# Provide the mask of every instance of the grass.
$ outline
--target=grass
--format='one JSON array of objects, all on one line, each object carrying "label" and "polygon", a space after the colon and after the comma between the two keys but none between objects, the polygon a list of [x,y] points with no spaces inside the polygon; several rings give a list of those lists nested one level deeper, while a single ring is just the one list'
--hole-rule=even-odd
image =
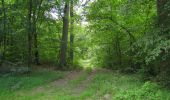
[{"label": "grass", "polygon": [[[18,94],[16,93],[21,93],[27,91],[29,91],[36,87],[48,84],[50,82],[61,78],[64,77],[65,73],[63,72],[58,72],[52,71],[52,72],[45,70],[41,71],[35,72],[30,75],[13,75],[1,76],[0,79],[0,100],[14,100],[18,98]],[[23,100],[25,100],[24,98]]]},{"label": "grass", "polygon": [[85,81],[89,74],[90,73],[84,72],[83,72],[80,76],[73,80],[71,80],[70,79],[69,84],[74,86],[77,85],[81,84],[81,83],[84,79]]},{"label": "grass", "polygon": [[[150,82],[146,82],[140,81],[140,79],[139,75],[127,75],[109,71],[99,71],[94,74],[93,78],[90,82],[86,83],[87,87],[82,89],[81,92],[79,89],[80,87],[90,74],[91,73],[87,71],[83,71],[83,73],[76,77],[72,80],[68,80],[68,83],[63,86],[57,86],[50,84],[55,80],[57,80],[68,76],[65,76],[66,72],[45,71],[42,71],[31,74],[29,77],[25,75],[26,76],[12,76],[0,77],[0,100],[170,100],[170,91],[163,89],[154,83]],[[43,87],[37,92],[34,90],[39,87]]]},{"label": "grass", "polygon": [[98,100],[102,98],[104,99],[108,98],[112,98],[113,99],[116,94],[122,91],[129,90],[132,88],[138,87],[138,86],[142,85],[142,82],[138,81],[136,76],[131,76],[118,74],[109,72],[110,73],[101,72],[99,73],[97,73],[93,80],[91,84],[87,89],[82,95],[83,98],[81,99],[85,99],[86,97],[90,97],[91,100]]}]

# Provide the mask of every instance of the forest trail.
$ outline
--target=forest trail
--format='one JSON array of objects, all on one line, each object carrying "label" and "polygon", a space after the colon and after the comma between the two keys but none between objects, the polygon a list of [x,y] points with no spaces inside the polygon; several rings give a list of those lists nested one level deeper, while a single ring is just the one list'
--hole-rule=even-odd
[{"label": "forest trail", "polygon": [[[3,100],[55,100],[120,100],[116,98],[118,98],[123,96],[125,91],[129,91],[133,89],[138,89],[142,86],[143,82],[140,81],[140,77],[137,75],[128,75],[122,74],[116,71],[109,70],[107,69],[97,68],[95,69],[74,70],[70,71],[58,71],[42,72],[37,74],[28,79],[28,77],[22,77],[22,80],[18,80],[14,83],[22,83],[18,89],[14,90],[10,93],[7,95],[9,99],[6,98],[6,95],[3,94],[7,92],[5,92],[0,95],[2,99]],[[53,79],[49,81],[47,81],[50,76]],[[39,83],[34,83],[35,80],[39,82]],[[32,85],[34,85],[33,87],[29,88]],[[35,79],[32,82],[31,79]],[[59,78],[60,74],[62,76]],[[50,75],[50,73],[54,73],[52,74]],[[39,84],[40,82],[43,84]],[[24,88],[24,87],[28,87],[28,88]],[[48,77],[46,76],[49,75]]]},{"label": "forest trail", "polygon": [[[48,100],[53,100],[55,94],[56,95],[63,95],[63,94],[67,96],[67,95],[75,97],[80,97],[78,96],[88,91],[85,89],[88,89],[93,82],[94,78],[95,78],[96,74],[102,73],[106,73],[111,72],[111,71],[104,69],[95,69],[93,70],[88,71],[86,70],[75,70],[67,72],[65,76],[61,79],[52,81],[52,82],[44,86],[40,86],[35,88],[28,93],[20,94],[20,96],[24,96],[25,94],[34,96],[39,95],[45,94],[46,95],[43,99],[42,97],[41,100],[47,100],[48,97]],[[112,97],[108,95],[110,94],[105,95],[108,96],[105,98],[110,98]],[[102,100],[112,100],[110,99],[99,99]],[[61,100],[63,100],[62,98]]]},{"label": "forest trail", "polygon": [[38,87],[33,90],[35,92],[31,93],[34,94],[44,92],[46,91],[47,93],[47,91],[50,92],[51,92],[55,89],[59,89],[60,87],[60,89],[68,87],[69,83],[69,81],[76,79],[76,78],[82,74],[82,71],[78,71],[74,70],[76,71],[71,71],[67,72],[67,73],[64,78],[57,80],[55,80],[47,85],[47,87],[41,86]]},{"label": "forest trail", "polygon": [[77,94],[78,94],[84,91],[84,90],[91,82],[91,81],[95,75],[96,70],[93,71],[88,73],[88,72],[81,70],[82,71],[78,71],[74,70],[76,71],[72,71],[67,74],[65,78],[58,80],[57,80],[53,82],[52,83],[54,87],[57,86],[55,87],[66,88],[72,90],[72,93]]},{"label": "forest trail", "polygon": [[[79,96],[79,94],[83,93],[84,92],[87,87],[88,89],[89,83],[90,85],[97,72],[98,72],[100,71],[96,69],[94,70],[89,70],[91,71],[83,70],[75,70],[66,72],[65,78],[64,76],[63,78],[58,80],[54,80],[54,81],[50,83],[45,86],[41,86],[37,87],[31,91],[30,90],[31,94],[31,95],[35,96],[35,95],[44,93],[49,95],[48,97],[48,98],[52,97],[50,95],[52,95],[58,91],[60,91],[61,94],[62,92],[68,94],[68,95]],[[51,100],[53,98],[49,99]],[[30,95],[29,92],[28,94]]]},{"label": "forest trail", "polygon": [[53,82],[51,83],[56,86],[61,86],[59,87],[64,86],[68,85],[70,80],[73,80],[79,77],[83,72],[81,71],[75,71],[77,70],[68,72],[66,76],[62,79],[56,80]]},{"label": "forest trail", "polygon": [[88,67],[90,63],[89,62],[91,61],[87,60],[83,60],[82,63],[83,67],[84,65],[83,70],[75,70],[67,71],[65,76],[62,78],[58,80],[58,79],[53,81],[46,86],[47,87],[41,86],[40,86],[34,89],[32,93],[33,94],[44,92],[46,91],[46,92],[50,93],[57,89],[58,90],[72,90],[71,92],[74,94],[79,94],[90,84],[93,79],[95,75],[98,70],[96,69],[92,70],[94,69],[87,70],[91,67]]}]

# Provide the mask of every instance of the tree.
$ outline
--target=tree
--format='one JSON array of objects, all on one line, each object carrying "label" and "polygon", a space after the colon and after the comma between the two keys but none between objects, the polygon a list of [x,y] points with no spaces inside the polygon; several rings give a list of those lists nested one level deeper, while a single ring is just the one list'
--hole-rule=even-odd
[{"label": "tree", "polygon": [[67,48],[68,36],[69,22],[69,2],[67,1],[65,1],[64,11],[63,24],[63,29],[61,42],[60,47],[60,59],[59,64],[62,69],[64,69],[65,66],[66,68],[67,62]]},{"label": "tree", "polygon": [[32,21],[33,25],[33,29],[32,32],[34,35],[34,43],[33,41],[34,45],[34,61],[36,65],[39,65],[40,64],[39,59],[38,43],[37,40],[38,42],[37,38],[38,40],[37,28],[37,22],[40,16],[41,5],[43,0],[34,0],[34,5],[33,9],[34,7],[33,12],[33,21],[32,19],[33,23]]},{"label": "tree", "polygon": [[29,0],[28,5],[28,29],[27,27],[28,31],[28,34],[27,32],[28,38],[28,59],[27,57],[28,63],[28,67],[31,67],[32,61],[32,35],[33,37],[32,32],[32,5],[33,1],[31,0]]},{"label": "tree", "polygon": [[2,4],[3,20],[3,37],[2,35],[3,39],[3,45],[2,43],[3,47],[3,52],[2,55],[4,61],[5,59],[6,54],[5,56],[6,49],[6,47],[7,37],[6,39],[7,35],[6,37],[7,33],[7,18],[6,11],[5,4],[4,0],[1,0]]},{"label": "tree", "polygon": [[74,32],[73,34],[74,26],[74,13],[73,6],[74,8],[73,1],[74,0],[71,0],[70,3],[71,4],[70,7],[70,18],[71,16],[70,20],[71,18],[70,25],[70,59],[71,65],[73,65],[74,57],[74,50],[73,52],[74,46]]}]

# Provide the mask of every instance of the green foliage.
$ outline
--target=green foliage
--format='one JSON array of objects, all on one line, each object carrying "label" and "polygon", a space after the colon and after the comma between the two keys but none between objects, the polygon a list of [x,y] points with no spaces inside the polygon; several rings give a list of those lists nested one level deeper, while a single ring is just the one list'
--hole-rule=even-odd
[{"label": "green foliage", "polygon": [[170,98],[169,96],[165,97],[166,93],[165,91],[161,91],[160,85],[159,87],[157,84],[150,82],[146,82],[143,86],[137,89],[133,89],[133,90],[123,92],[117,95],[116,96],[116,100],[125,100],[123,99],[130,100],[134,99],[137,100],[168,100]]},{"label": "green foliage", "polygon": [[142,1],[130,1],[126,0],[122,1],[118,0],[117,1],[103,0],[99,0],[101,1],[94,2],[91,4],[89,8],[87,8],[88,13],[87,17],[90,23],[89,27],[90,27],[91,36],[90,43],[94,42],[93,43],[92,47],[93,55],[93,60],[98,66],[107,67],[115,69],[121,68],[132,67],[136,66],[135,60],[136,61],[137,60],[135,53],[136,48],[134,49],[132,48],[135,43],[138,42],[138,38],[142,38],[148,29],[147,25],[148,26],[154,21],[154,16],[156,16],[155,3],[154,1],[150,1],[146,0]]},{"label": "green foliage", "polygon": [[[64,3],[70,3],[70,0],[30,0],[26,1],[18,0],[1,0],[0,3],[0,61],[0,65],[7,61],[13,64],[20,65],[24,65],[27,63],[35,63],[37,58],[39,59],[41,64],[61,67],[63,66],[59,66],[60,54],[63,50],[66,55],[68,69],[81,69],[85,68],[88,72],[76,79],[70,82],[71,84],[76,86],[86,79],[93,69],[93,67],[101,67],[114,69],[127,74],[139,71],[139,72],[145,80],[157,80],[158,83],[163,86],[169,87],[170,79],[170,67],[169,69],[170,61],[170,37],[169,6],[170,1],[164,0],[166,4],[164,4],[158,0],[93,0],[86,5],[79,4],[82,0],[74,0],[73,5],[74,10],[72,18],[68,18],[68,22],[75,22],[68,25],[72,25],[68,31],[68,36],[62,37],[62,32],[64,32],[62,25],[64,24],[63,18],[64,14]],[[164,93],[159,86],[151,82],[147,82],[139,88],[142,83],[137,78],[137,76],[130,77],[125,75],[103,73],[99,73],[94,78],[88,88],[84,92],[80,94],[80,99],[89,99],[86,97],[90,97],[97,99],[115,95],[116,99],[154,99],[169,99],[169,97],[165,98],[163,96]],[[26,67],[17,67],[11,68],[6,65],[0,68],[0,70],[8,71],[14,73],[12,77],[11,74],[9,74],[0,78],[0,90],[2,90],[1,96],[12,91],[32,89],[32,88],[51,81],[64,75],[63,73],[53,72],[44,72],[32,73],[29,77],[24,74],[30,72],[30,69]],[[77,97],[73,95],[64,95],[66,91],[62,90],[59,94],[54,96],[54,98],[63,98],[60,96],[65,96],[64,99],[74,99]],[[69,38],[73,30],[74,42],[72,46],[71,39],[62,41],[62,38]],[[74,58],[73,65],[70,59],[72,58],[70,52],[73,48]],[[67,51],[61,49],[64,43],[67,49]],[[44,96],[48,98],[48,96],[42,93],[37,98]],[[118,93],[113,94],[113,91],[118,91]],[[29,58],[34,61],[29,62]],[[84,25],[84,21],[88,24]],[[126,89],[128,91],[121,92]],[[18,72],[20,76],[17,76]],[[5,91],[6,89],[10,91]]]},{"label": "green foliage", "polygon": [[[168,6],[169,2],[166,2],[165,7],[166,9],[159,7],[164,5],[158,1],[150,0],[138,0],[134,1],[124,0],[116,0],[112,1],[108,0],[101,0],[99,1],[95,1],[91,3],[89,7],[86,8],[87,14],[87,18],[90,23],[88,27],[88,32],[92,33],[89,34],[90,38],[88,44],[93,43],[89,48],[91,52],[91,57],[93,64],[102,67],[116,69],[120,69],[124,72],[130,71],[130,73],[138,71],[142,72],[143,77],[147,80],[155,78],[158,76],[165,77],[170,75],[168,74],[164,74],[169,72],[169,60],[170,56],[169,49],[170,51],[169,32],[169,27],[166,27],[170,24],[167,16],[169,10]],[[167,80],[167,84],[169,83],[168,78],[163,81]],[[159,11],[163,9],[162,11],[159,16]],[[166,14],[162,14],[163,11],[165,11]],[[156,5],[159,4],[161,5]]]}]

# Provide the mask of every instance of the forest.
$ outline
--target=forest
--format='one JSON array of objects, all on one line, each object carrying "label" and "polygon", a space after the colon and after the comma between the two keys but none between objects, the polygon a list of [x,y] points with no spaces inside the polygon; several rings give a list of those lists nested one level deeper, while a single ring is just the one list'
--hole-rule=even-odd
[{"label": "forest", "polygon": [[170,100],[170,0],[0,0],[0,100]]}]

